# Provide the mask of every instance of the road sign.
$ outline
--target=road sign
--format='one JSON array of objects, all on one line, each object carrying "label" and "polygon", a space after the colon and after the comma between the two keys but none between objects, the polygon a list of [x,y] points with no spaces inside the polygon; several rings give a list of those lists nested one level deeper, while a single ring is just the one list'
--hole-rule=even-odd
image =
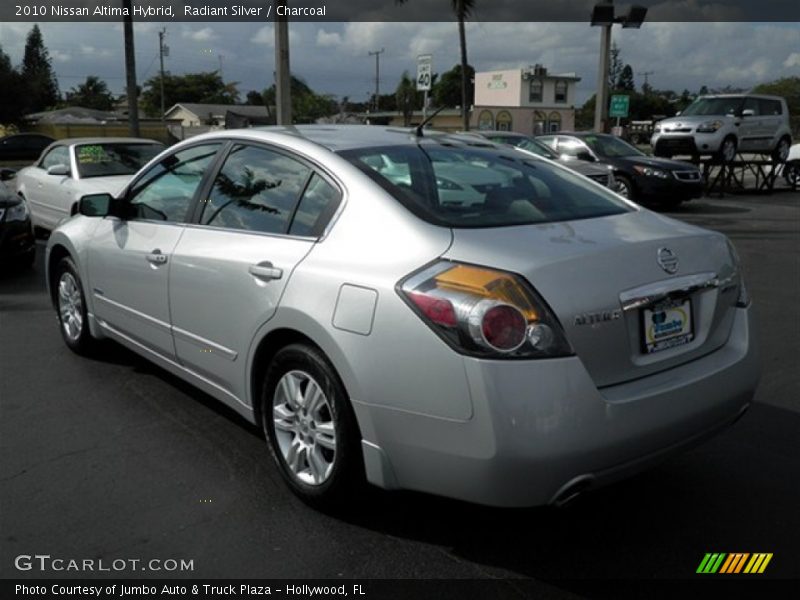
[{"label": "road sign", "polygon": [[431,90],[432,70],[432,55],[429,54],[425,55],[419,55],[417,58],[417,68],[416,87],[417,91],[427,91]]},{"label": "road sign", "polygon": [[625,118],[628,117],[629,112],[630,98],[628,95],[612,95],[610,101],[609,117]]}]

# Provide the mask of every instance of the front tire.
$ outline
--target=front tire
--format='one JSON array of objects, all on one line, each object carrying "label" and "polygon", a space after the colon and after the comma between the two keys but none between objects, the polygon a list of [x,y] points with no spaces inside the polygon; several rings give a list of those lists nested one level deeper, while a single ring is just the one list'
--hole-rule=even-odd
[{"label": "front tire", "polygon": [[796,161],[794,160],[785,164],[783,170],[783,177],[790,186],[800,185],[800,160]]},{"label": "front tire", "polygon": [[358,427],[346,392],[337,374],[321,351],[311,345],[298,343],[287,346],[277,353],[268,369],[261,404],[262,420],[270,451],[284,479],[294,493],[307,503],[321,509],[334,509],[340,507],[344,501],[364,479]]},{"label": "front tire", "polygon": [[720,146],[717,157],[719,161],[727,164],[734,161],[737,151],[737,142],[735,137],[731,136],[727,136]]},{"label": "front tire", "polygon": [[54,281],[57,312],[62,337],[69,348],[80,355],[89,355],[96,348],[97,342],[91,335],[89,328],[85,297],[81,279],[77,269],[70,257],[64,257],[58,264]]},{"label": "front tire", "polygon": [[634,200],[635,192],[632,182],[626,175],[615,175],[616,186],[615,191],[618,194],[629,200]]}]

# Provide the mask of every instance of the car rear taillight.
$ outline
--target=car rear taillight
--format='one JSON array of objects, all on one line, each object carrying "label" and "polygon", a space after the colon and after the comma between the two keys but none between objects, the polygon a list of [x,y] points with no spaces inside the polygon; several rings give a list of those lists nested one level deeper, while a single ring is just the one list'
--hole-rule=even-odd
[{"label": "car rear taillight", "polygon": [[410,276],[399,284],[398,291],[419,316],[439,335],[459,352],[483,357],[534,358],[565,356],[573,353],[557,320],[545,303],[525,280],[513,274],[488,268],[447,261],[440,261]]}]

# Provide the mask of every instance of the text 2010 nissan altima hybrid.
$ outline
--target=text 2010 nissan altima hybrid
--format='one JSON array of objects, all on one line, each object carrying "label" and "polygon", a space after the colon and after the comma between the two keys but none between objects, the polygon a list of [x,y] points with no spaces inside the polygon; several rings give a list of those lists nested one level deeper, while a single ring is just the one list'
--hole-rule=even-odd
[{"label": "text 2010 nissan altima hybrid", "polygon": [[317,505],[340,502],[363,478],[381,487],[418,490],[490,505],[521,506],[562,502],[580,491],[626,475],[735,421],[750,403],[759,376],[748,299],[735,251],[725,236],[675,221],[629,203],[605,188],[554,163],[498,147],[476,147],[449,136],[367,126],[312,126],[218,132],[190,139],[159,155],[136,175],[119,198],[96,194],[82,198],[79,214],[62,224],[49,239],[46,262],[50,291],[67,345],[81,354],[103,337],[115,339],[263,425],[279,470],[295,493]]}]

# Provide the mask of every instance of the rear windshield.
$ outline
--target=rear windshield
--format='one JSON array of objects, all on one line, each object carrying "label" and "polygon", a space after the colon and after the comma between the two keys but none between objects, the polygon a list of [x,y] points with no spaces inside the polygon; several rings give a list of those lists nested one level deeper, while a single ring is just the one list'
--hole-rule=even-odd
[{"label": "rear windshield", "polygon": [[163,150],[164,146],[160,144],[134,143],[99,143],[80,145],[75,148],[75,154],[80,177],[85,178],[134,174],[145,164]]},{"label": "rear windshield", "polygon": [[613,193],[564,168],[532,158],[512,156],[507,152],[467,147],[427,144],[418,145],[365,148],[343,151],[341,155],[358,167],[410,210],[429,222],[450,227],[498,227],[582,219],[619,214],[634,210]]}]

